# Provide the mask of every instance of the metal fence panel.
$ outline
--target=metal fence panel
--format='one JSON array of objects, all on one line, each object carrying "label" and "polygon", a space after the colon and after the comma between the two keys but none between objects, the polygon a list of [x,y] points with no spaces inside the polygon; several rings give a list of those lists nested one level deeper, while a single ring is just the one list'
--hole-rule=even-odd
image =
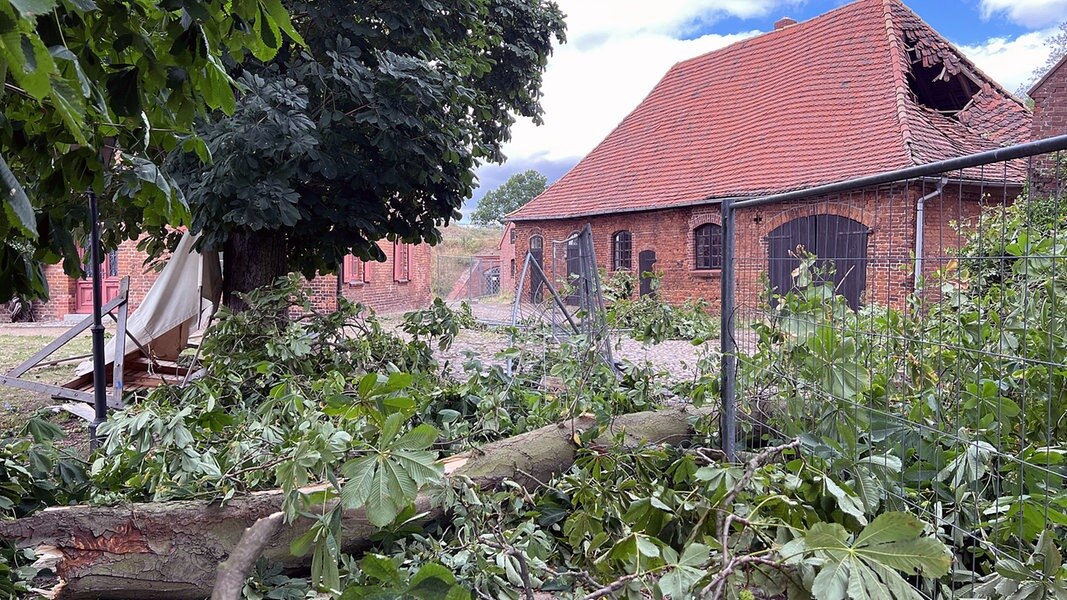
[{"label": "metal fence panel", "polygon": [[1067,293],[1067,136],[876,177],[773,197],[723,202],[722,350],[722,434],[726,454],[800,436],[808,453],[827,459],[862,501],[916,513],[932,524],[956,552],[956,581],[928,593],[978,597],[995,575],[993,565],[1008,556],[1025,562],[1046,530],[1062,545],[1067,534]]}]

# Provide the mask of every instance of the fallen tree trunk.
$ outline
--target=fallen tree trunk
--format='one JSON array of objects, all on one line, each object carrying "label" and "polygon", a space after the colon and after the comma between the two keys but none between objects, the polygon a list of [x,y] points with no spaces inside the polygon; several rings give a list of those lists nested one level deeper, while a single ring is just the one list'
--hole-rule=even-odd
[{"label": "fallen tree trunk", "polygon": [[[53,593],[56,599],[102,598],[121,599],[195,599],[210,596],[218,567],[236,546],[246,528],[281,509],[283,494],[279,491],[266,491],[235,497],[224,506],[203,501],[179,501],[160,503],[143,503],[112,507],[80,506],[50,508],[19,520],[0,522],[0,538],[16,542],[19,547],[33,547],[53,562],[52,568],[61,581]],[[466,476],[484,489],[492,489],[508,478],[529,487],[536,487],[569,468],[576,457],[575,432],[594,428],[594,419],[583,417],[502,440],[446,461],[446,471],[450,477]],[[619,431],[625,432],[627,446],[635,447],[649,443],[681,443],[692,435],[691,419],[712,411],[677,408],[619,416],[597,442],[608,445]],[[309,557],[292,556],[289,544],[306,530],[311,522],[303,519],[279,527],[266,543],[263,556],[290,569],[308,565]],[[377,528],[370,524],[362,509],[346,511],[343,517],[344,551],[353,552],[366,547]],[[420,494],[414,503],[427,522],[442,516],[441,508],[433,506],[428,494]]]}]

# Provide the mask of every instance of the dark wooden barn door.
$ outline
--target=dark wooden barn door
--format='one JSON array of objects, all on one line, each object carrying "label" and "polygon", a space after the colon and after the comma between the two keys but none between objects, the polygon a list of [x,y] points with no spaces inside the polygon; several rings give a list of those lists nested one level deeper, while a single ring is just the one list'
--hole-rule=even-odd
[{"label": "dark wooden barn door", "polygon": [[653,271],[656,260],[656,253],[652,250],[644,250],[639,253],[638,261],[639,275],[639,290],[640,296],[645,296],[653,293],[652,284],[652,278],[645,274]]},{"label": "dark wooden barn door", "polygon": [[567,289],[571,291],[565,299],[568,304],[575,304],[578,302],[577,287],[581,269],[581,262],[580,249],[577,231],[570,236],[566,246],[566,255]]},{"label": "dark wooden barn door", "polygon": [[768,236],[768,274],[772,287],[777,294],[784,294],[793,287],[793,272],[799,265],[799,260],[794,255],[799,247],[816,255],[819,259],[818,265],[826,276],[832,272],[834,287],[848,302],[852,308],[858,308],[866,283],[866,261],[868,230],[866,226],[854,220],[835,215],[816,215],[794,219],[776,228]]},{"label": "dark wooden barn door", "polygon": [[530,297],[531,302],[539,303],[543,300],[545,280],[542,275],[544,268],[544,247],[543,237],[539,235],[535,235],[530,238],[530,247],[531,261],[535,263],[541,269],[532,269],[530,274],[531,278]]}]

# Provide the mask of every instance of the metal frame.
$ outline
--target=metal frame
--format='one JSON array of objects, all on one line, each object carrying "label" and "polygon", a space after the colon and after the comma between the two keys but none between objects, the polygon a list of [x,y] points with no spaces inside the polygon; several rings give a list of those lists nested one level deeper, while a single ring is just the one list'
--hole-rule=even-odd
[{"label": "metal frame", "polygon": [[[94,404],[95,400],[94,393],[78,390],[74,390],[58,385],[20,379],[22,375],[37,367],[44,366],[42,362],[93,325],[94,317],[89,315],[25,361],[4,374],[0,374],[0,385],[41,393],[48,393],[54,398],[58,398]],[[142,345],[127,332],[129,277],[124,277],[121,281],[118,295],[101,307],[101,313],[110,315],[117,324],[115,340],[116,344],[113,374],[113,388],[111,396],[107,401],[107,406],[111,408],[122,408],[123,370],[126,351],[126,339],[130,338],[140,349]]]}]

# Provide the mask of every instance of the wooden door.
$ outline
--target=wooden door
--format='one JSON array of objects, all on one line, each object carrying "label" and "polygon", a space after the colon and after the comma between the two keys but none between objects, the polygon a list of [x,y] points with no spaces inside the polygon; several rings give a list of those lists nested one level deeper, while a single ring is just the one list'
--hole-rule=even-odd
[{"label": "wooden door", "polygon": [[652,287],[652,278],[648,275],[653,271],[656,260],[656,254],[654,250],[644,250],[639,253],[638,261],[639,275],[639,290],[640,296],[653,295],[655,291]]},{"label": "wooden door", "polygon": [[579,279],[581,271],[581,255],[579,241],[577,231],[569,237],[566,247],[566,271],[567,275],[566,282],[569,292],[565,300],[569,304],[578,304],[578,287],[581,283]]},{"label": "wooden door", "polygon": [[799,266],[799,260],[795,255],[799,248],[818,256],[817,276],[833,278],[826,283],[832,283],[837,293],[845,297],[851,308],[858,308],[866,286],[866,261],[868,230],[863,224],[848,218],[835,215],[816,215],[794,219],[776,228],[768,236],[768,273],[771,286],[776,294],[785,294],[794,287],[793,271]]},{"label": "wooden door", "polygon": [[545,280],[542,275],[544,268],[543,241],[543,237],[539,235],[535,235],[530,238],[530,247],[531,261],[536,264],[539,269],[531,269],[530,278],[530,300],[535,303],[539,303],[543,301]]},{"label": "wooden door", "polygon": [[[105,259],[101,267],[101,278],[102,304],[114,299],[118,294],[120,286],[120,281],[117,251],[113,250],[106,254]],[[83,271],[83,275],[75,284],[75,312],[81,314],[88,314],[92,312],[92,289],[91,270],[86,267]]]}]

